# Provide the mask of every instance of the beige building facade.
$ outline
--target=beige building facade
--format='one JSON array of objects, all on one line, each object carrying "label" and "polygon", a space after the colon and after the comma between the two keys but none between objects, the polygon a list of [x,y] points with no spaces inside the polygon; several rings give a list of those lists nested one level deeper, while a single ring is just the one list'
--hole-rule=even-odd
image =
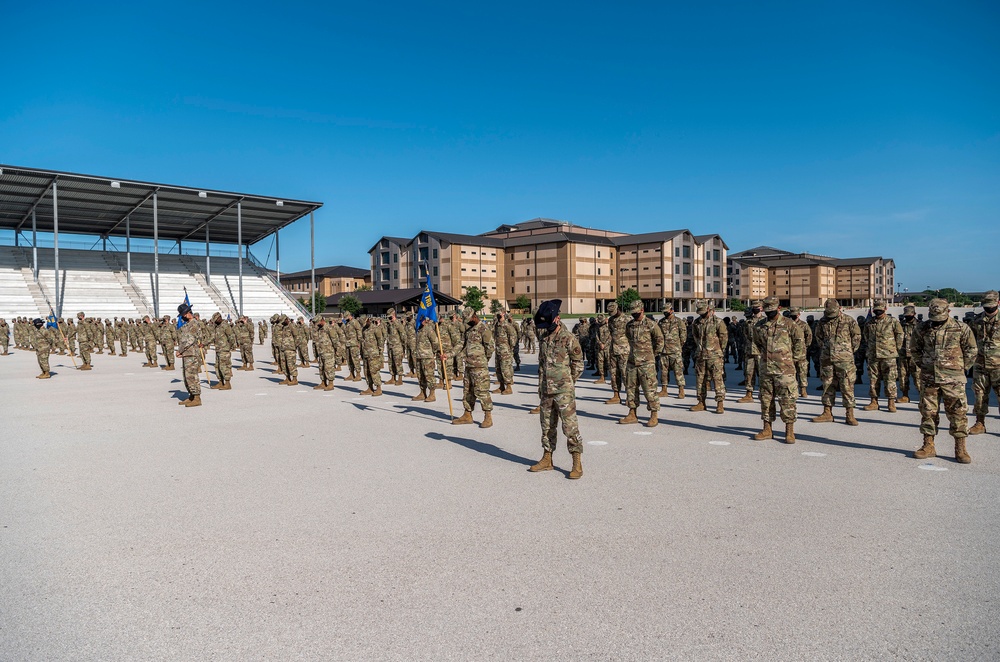
[{"label": "beige building facade", "polygon": [[[317,293],[327,298],[345,292],[353,292],[363,288],[371,286],[371,272],[364,269],[340,265],[327,267],[319,267],[315,271]],[[312,296],[311,278],[312,274],[311,270],[307,270],[281,275],[281,285],[298,298],[308,298]]]}]

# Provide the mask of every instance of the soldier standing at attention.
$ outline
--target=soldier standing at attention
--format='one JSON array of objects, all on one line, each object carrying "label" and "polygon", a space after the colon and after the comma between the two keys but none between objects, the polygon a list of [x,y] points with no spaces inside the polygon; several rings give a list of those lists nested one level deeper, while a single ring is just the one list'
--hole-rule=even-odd
[{"label": "soldier standing at attention", "polygon": [[51,329],[45,327],[45,322],[40,318],[33,319],[33,333],[30,342],[36,353],[37,360],[42,373],[35,378],[40,379],[47,379],[51,378],[49,366],[49,356],[55,346],[55,339]]},{"label": "soldier standing at attention", "polygon": [[421,392],[410,400],[415,401],[435,402],[437,398],[434,394],[435,386],[435,363],[437,359],[444,361],[444,356],[436,350],[437,342],[436,323],[428,319],[423,318],[419,319],[420,327],[416,331],[416,345],[414,354],[417,362],[418,384]]},{"label": "soldier standing at attention", "polygon": [[724,402],[726,391],[723,369],[723,354],[728,342],[728,333],[724,324],[715,314],[709,301],[701,300],[696,304],[696,311],[699,316],[692,325],[691,336],[695,345],[694,354],[697,404],[691,407],[690,412],[706,411],[706,402],[709,383],[713,383],[715,391],[716,407],[715,413],[720,414],[724,413]]},{"label": "soldier standing at attention", "polygon": [[557,444],[557,423],[561,421],[563,432],[567,440],[567,447],[572,457],[573,467],[567,478],[578,479],[583,475],[581,459],[583,444],[579,429],[576,410],[575,383],[584,370],[583,352],[578,340],[561,322],[559,313],[561,299],[542,302],[534,316],[535,325],[542,333],[540,342],[544,348],[545,359],[539,363],[539,380],[541,439],[543,455],[540,461],[528,469],[533,472],[553,470],[552,454]]},{"label": "soldier standing at attention", "polygon": [[267,325],[264,320],[260,320],[257,325],[258,331],[259,344],[263,345],[264,341],[268,336],[268,330]]},{"label": "soldier standing at attention", "polygon": [[335,351],[336,337],[332,331],[332,325],[328,326],[322,316],[316,316],[313,321],[316,325],[315,343],[318,355],[318,364],[321,382],[312,388],[316,390],[330,391],[334,389],[334,381],[336,372],[335,357]]},{"label": "soldier standing at attention", "polygon": [[606,317],[603,313],[597,316],[596,327],[594,339],[595,359],[598,378],[594,384],[603,384],[607,383],[606,378],[607,373],[610,367],[611,336]]},{"label": "soldier standing at attention", "polygon": [[464,414],[459,418],[453,420],[452,425],[469,424],[474,422],[472,415],[477,399],[484,412],[484,419],[480,427],[487,428],[492,427],[492,413],[493,405],[490,393],[489,361],[494,351],[494,341],[488,325],[481,323],[475,311],[467,307],[461,312],[465,325],[462,345],[459,349],[463,356],[465,367],[463,386],[463,400]]},{"label": "soldier standing at attention", "polygon": [[612,397],[605,401],[605,404],[621,404],[620,392],[625,386],[626,367],[629,353],[629,346],[626,334],[626,327],[629,319],[619,311],[617,303],[612,301],[607,307],[609,315],[608,324],[611,335],[611,348],[610,353],[611,363],[610,376],[613,393]]},{"label": "soldier standing at attention", "polygon": [[864,316],[858,315],[856,320],[861,331],[861,339],[860,344],[855,352],[855,367],[856,375],[855,384],[859,385],[863,383],[862,376],[863,378],[865,362],[868,354],[867,341],[867,328],[868,321]]},{"label": "soldier standing at attention", "polygon": [[798,389],[796,372],[798,363],[805,359],[805,345],[802,328],[794,319],[786,318],[779,314],[779,300],[774,296],[765,298],[761,307],[765,318],[752,327],[753,341],[757,351],[761,412],[763,423],[762,431],[755,435],[754,439],[760,441],[773,438],[772,424],[776,417],[775,399],[780,405],[780,415],[785,427],[784,443],[795,444],[794,423],[797,415],[796,398]]},{"label": "soldier standing at attention", "polygon": [[910,403],[909,390],[911,380],[919,399],[920,378],[916,357],[913,351],[913,336],[917,327],[915,308],[913,305],[906,305],[904,309],[901,325],[904,339],[899,358],[899,378],[902,389],[902,395],[897,401],[901,403]]},{"label": "soldier standing at attention", "polygon": [[308,333],[304,324],[304,320],[301,316],[296,319],[295,324],[290,327],[294,339],[296,351],[298,355],[298,359],[301,363],[301,367],[308,367],[309,363],[308,337]]},{"label": "soldier standing at attention", "polygon": [[[162,370],[169,371],[175,370],[174,359],[177,335],[175,327],[171,324],[169,315],[165,315],[159,323],[157,327],[157,331],[161,349],[166,361],[166,366],[161,367]],[[191,331],[197,333],[196,329],[193,325]]]},{"label": "soldier standing at attention", "polygon": [[453,381],[458,381],[464,378],[464,365],[462,348],[464,343],[464,323],[461,318],[459,311],[455,310],[450,313],[450,326],[449,331],[454,349],[451,368],[453,376]]},{"label": "soldier standing at attention", "polygon": [[955,460],[966,465],[972,461],[966,450],[967,424],[966,371],[974,365],[978,354],[977,345],[972,331],[968,326],[949,317],[949,306],[947,300],[936,298],[929,303],[928,321],[922,322],[914,335],[914,348],[919,360],[922,383],[919,407],[921,418],[920,430],[923,435],[923,446],[913,454],[918,459],[936,457],[935,442],[938,425],[939,402],[943,400],[944,408],[950,424],[949,431],[955,442]]},{"label": "soldier standing at attention", "polygon": [[986,431],[985,420],[988,413],[991,389],[1000,403],[1000,328],[998,312],[998,303],[1000,303],[1000,293],[992,290],[984,294],[982,305],[984,310],[972,323],[971,328],[974,334],[978,349],[973,371],[973,391],[975,396],[974,411],[977,423],[969,430],[969,434],[981,434]]},{"label": "soldier standing at attention", "polygon": [[387,336],[388,358],[390,377],[389,384],[396,385],[402,385],[403,362],[405,351],[405,332],[402,327],[402,323],[396,316],[395,309],[391,308],[387,311]]},{"label": "soldier standing at attention", "polygon": [[156,328],[151,322],[150,316],[146,315],[143,319],[140,329],[140,334],[145,351],[146,361],[142,367],[154,368],[158,367],[157,351]]},{"label": "soldier standing at attention", "polygon": [[250,318],[244,316],[243,319],[246,326],[246,333],[245,344],[241,344],[241,353],[243,354],[244,370],[251,371],[254,369],[254,353],[253,344],[254,324]]},{"label": "soldier standing at attention", "polygon": [[274,339],[279,343],[279,364],[285,375],[285,379],[278,383],[281,385],[297,385],[297,371],[296,352],[297,346],[293,331],[293,326],[290,319],[287,315],[282,315],[278,327],[273,330]]},{"label": "soldier standing at attention", "polygon": [[682,355],[683,347],[687,341],[688,331],[687,325],[675,315],[672,304],[667,303],[664,309],[664,317],[657,323],[663,336],[663,350],[660,356],[661,378],[661,389],[658,395],[666,397],[668,393],[669,376],[672,371],[678,390],[677,399],[685,398],[685,381],[683,377]]},{"label": "soldier standing at attention", "polygon": [[638,406],[640,384],[650,415],[645,427],[655,427],[658,423],[659,402],[656,375],[656,356],[662,352],[663,338],[659,326],[644,315],[644,306],[641,300],[636,300],[631,307],[632,320],[627,323],[626,334],[630,348],[627,365],[626,382],[626,403],[629,411],[627,415],[619,420],[618,424],[631,424],[638,423],[636,412]]},{"label": "soldier standing at attention", "polygon": [[361,327],[359,323],[349,312],[344,312],[344,328],[347,364],[350,374],[349,380],[353,382],[360,381],[362,372],[360,352],[361,340]]},{"label": "soldier standing at attention", "polygon": [[813,423],[834,422],[832,411],[838,386],[841,391],[846,414],[845,423],[852,426],[859,425],[854,414],[855,402],[854,391],[856,366],[855,361],[856,353],[861,341],[861,330],[856,321],[841,312],[840,306],[836,299],[827,299],[825,303],[825,315],[818,323],[814,337],[821,347],[821,370],[820,375],[823,386],[822,402],[824,409],[822,414],[812,419]]},{"label": "soldier standing at attention", "polygon": [[498,387],[492,393],[505,395],[512,394],[513,372],[513,360],[511,339],[509,337],[509,328],[504,322],[504,313],[501,311],[496,314],[492,331],[495,342],[495,375],[498,381]]},{"label": "soldier standing at attention", "polygon": [[879,409],[878,398],[880,383],[884,385],[888,402],[888,412],[896,413],[897,381],[897,360],[904,341],[904,334],[900,322],[895,318],[886,314],[887,304],[885,300],[875,300],[873,308],[874,316],[866,326],[867,338],[867,357],[869,369],[869,385],[870,403],[864,407],[864,411],[875,411]]},{"label": "soldier standing at attention", "polygon": [[8,324],[4,319],[0,318],[0,347],[2,347],[2,355],[5,356],[9,355],[10,328]]},{"label": "soldier standing at attention", "polygon": [[362,329],[362,339],[361,350],[364,363],[365,379],[367,383],[367,388],[359,393],[359,395],[371,395],[375,397],[382,395],[380,371],[383,366],[383,345],[381,341],[381,331],[373,318],[364,315]]},{"label": "soldier standing at attention", "polygon": [[211,319],[212,323],[213,341],[216,353],[215,365],[218,383],[209,388],[220,390],[231,390],[232,366],[231,352],[237,341],[232,326],[225,322],[220,313],[216,312]]},{"label": "soldier standing at attention", "polygon": [[808,351],[812,344],[813,334],[809,324],[805,321],[800,319],[800,308],[796,307],[789,307],[789,317],[799,328],[803,335],[803,341],[806,349],[801,359],[796,359],[796,373],[799,386],[799,397],[807,397],[807,393],[809,369]]},{"label": "soldier standing at attention", "polygon": [[79,345],[79,349],[81,360],[81,364],[79,370],[87,371],[92,370],[91,361],[91,340],[89,331],[89,327],[85,322],[85,312],[79,312],[77,316],[78,321],[76,334]]},{"label": "soldier standing at attention", "polygon": [[740,403],[748,403],[753,401],[753,391],[759,358],[759,354],[754,341],[754,327],[764,319],[761,301],[753,301],[750,309],[746,314],[745,324],[742,329],[745,362],[743,383],[746,387],[746,394],[736,402]]},{"label": "soldier standing at attention", "polygon": [[[193,323],[194,318],[191,312],[191,306],[187,304],[181,304],[178,308],[178,316],[185,321],[179,330],[176,356],[182,359],[182,366],[184,381],[190,397],[178,403],[187,407],[196,407],[202,405],[200,395],[201,391],[199,375],[202,363],[200,338],[198,331]],[[165,316],[165,320],[169,323],[169,316]]]}]

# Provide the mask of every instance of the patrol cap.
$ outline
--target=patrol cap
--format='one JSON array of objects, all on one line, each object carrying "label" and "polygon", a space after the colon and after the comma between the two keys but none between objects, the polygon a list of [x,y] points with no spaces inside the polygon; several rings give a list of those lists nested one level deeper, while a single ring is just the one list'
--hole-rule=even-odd
[{"label": "patrol cap", "polygon": [[395,315],[395,309],[393,308],[389,308],[386,314],[387,316],[391,316]]},{"label": "patrol cap", "polygon": [[663,312],[665,313],[674,311],[674,308],[672,303],[666,303],[663,308]]},{"label": "patrol cap", "polygon": [[769,296],[763,300],[762,304],[764,312],[777,311],[779,305],[779,300],[775,297]]},{"label": "patrol cap", "polygon": [[466,307],[462,309],[462,316],[463,320],[467,322],[471,320],[475,312],[471,307]]},{"label": "patrol cap", "polygon": [[915,314],[916,310],[914,305],[911,304],[909,305],[904,306],[904,315],[911,314]]},{"label": "patrol cap", "polygon": [[935,298],[930,301],[928,318],[932,321],[943,321],[948,319],[949,305],[945,299],[939,298]]},{"label": "patrol cap", "polygon": [[639,313],[644,311],[644,307],[643,303],[641,299],[640,299],[633,302],[630,308],[630,312],[634,314],[635,313]]},{"label": "patrol cap", "polygon": [[825,315],[830,316],[840,312],[840,306],[839,302],[835,299],[827,299],[824,306]]},{"label": "patrol cap", "polygon": [[214,321],[221,321],[222,319],[221,313],[217,312],[212,315],[211,320]]},{"label": "patrol cap", "polygon": [[882,299],[876,299],[873,305],[873,309],[886,310],[887,306],[886,300]]},{"label": "patrol cap", "polygon": [[696,304],[696,312],[700,314],[708,312],[710,308],[709,302],[705,300],[699,300]]},{"label": "patrol cap", "polygon": [[76,315],[78,316],[76,317],[83,318],[85,317],[85,313],[81,311]]},{"label": "patrol cap", "polygon": [[985,293],[981,302],[983,306],[990,305],[996,306],[1000,301],[1000,294],[997,290],[992,290]]},{"label": "patrol cap", "polygon": [[547,330],[553,328],[553,320],[560,314],[561,300],[557,299],[544,301],[537,310],[534,316],[534,320],[536,327],[543,330]]},{"label": "patrol cap", "polygon": [[612,315],[618,312],[618,307],[617,303],[613,301],[614,302],[610,302],[607,306],[607,312]]},{"label": "patrol cap", "polygon": [[192,310],[191,306],[186,303],[182,303],[184,304],[179,305],[177,311],[178,309],[178,314],[182,316],[191,312]]},{"label": "patrol cap", "polygon": [[312,322],[319,323],[324,321],[325,320],[321,317],[323,316],[316,315],[312,320]]},{"label": "patrol cap", "polygon": [[600,323],[605,321],[606,319],[605,315],[602,313],[597,315],[597,322]]},{"label": "patrol cap", "polygon": [[750,307],[753,308],[761,308],[763,304],[762,305],[762,301],[758,300],[752,300],[751,303]]},{"label": "patrol cap", "polygon": [[801,309],[797,306],[793,306],[788,308],[789,315],[793,316],[793,317],[798,315],[801,313]]}]

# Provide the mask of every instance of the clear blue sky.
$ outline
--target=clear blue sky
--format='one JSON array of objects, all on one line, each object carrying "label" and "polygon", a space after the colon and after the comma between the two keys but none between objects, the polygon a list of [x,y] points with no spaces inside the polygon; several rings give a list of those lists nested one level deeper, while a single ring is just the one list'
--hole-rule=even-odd
[{"label": "clear blue sky", "polygon": [[[431,3],[229,3],[17,3],[0,0],[5,29],[0,117],[0,162],[323,201],[317,220],[317,264],[368,265],[367,250],[382,234],[412,236],[422,228],[474,233],[541,215],[630,233],[688,227],[696,233],[720,232],[734,251],[761,244],[838,256],[885,255],[897,259],[897,279],[910,289],[951,286],[971,290],[1000,286],[1000,6],[993,0],[977,2]],[[308,268],[308,225],[282,233],[282,271]]]}]

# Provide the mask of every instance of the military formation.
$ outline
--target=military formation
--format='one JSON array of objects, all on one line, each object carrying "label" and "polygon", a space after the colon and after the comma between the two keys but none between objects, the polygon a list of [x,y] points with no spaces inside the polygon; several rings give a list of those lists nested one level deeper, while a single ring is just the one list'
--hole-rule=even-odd
[{"label": "military formation", "polygon": [[[898,319],[887,314],[887,301],[875,301],[870,314],[856,319],[844,314],[836,300],[827,300],[821,318],[801,320],[798,308],[783,311],[774,297],[753,302],[740,321],[718,317],[709,302],[697,302],[696,315],[682,321],[669,306],[658,321],[647,314],[639,300],[626,313],[612,303],[605,314],[579,320],[571,331],[561,318],[559,300],[544,302],[533,317],[518,321],[503,311],[488,321],[469,308],[442,315],[436,322],[389,310],[385,317],[344,314],[339,319],[272,316],[268,323],[241,317],[232,322],[216,312],[207,323],[186,304],[178,307],[178,319],[98,319],[79,313],[75,319],[0,319],[0,350],[7,356],[10,346],[36,352],[42,379],[50,379],[49,355],[79,356],[78,370],[91,370],[93,354],[143,353],[146,367],[172,371],[180,358],[188,397],[179,403],[187,407],[201,406],[201,374],[215,391],[232,390],[233,352],[240,351],[240,371],[254,371],[254,332],[260,345],[269,339],[274,369],[284,377],[279,385],[297,385],[299,368],[318,368],[316,390],[333,391],[338,373],[343,381],[366,382],[360,395],[383,396],[383,371],[388,373],[387,385],[401,385],[404,378],[415,379],[419,390],[411,401],[436,402],[435,391],[461,385],[463,412],[451,421],[456,425],[473,424],[477,402],[482,410],[481,429],[493,426],[493,397],[511,395],[521,351],[539,354],[538,389],[543,458],[530,471],[550,470],[560,423],[574,464],[569,478],[582,477],[582,442],[576,416],[575,383],[590,369],[597,385],[610,385],[608,405],[624,403],[628,410],[618,424],[638,424],[640,407],[647,411],[646,427],[659,425],[660,402],[674,386],[676,399],[686,399],[685,380],[693,363],[695,412],[725,413],[727,365],[743,373],[743,404],[759,399],[762,424],[755,440],[774,439],[774,424],[780,415],[784,443],[794,443],[798,400],[807,397],[808,377],[818,376],[823,410],[811,423],[833,423],[839,393],[844,424],[858,426],[854,389],[867,365],[870,410],[895,413],[897,404],[919,399],[921,447],[913,454],[918,460],[936,456],[935,440],[944,408],[958,463],[971,463],[965,437],[985,433],[991,391],[1000,400],[1000,332],[997,291],[984,296],[982,313],[958,321],[943,298],[931,300],[926,321],[909,305]],[[975,424],[968,427],[966,385],[972,377]],[[206,353],[214,349],[215,383],[208,378]]]}]

